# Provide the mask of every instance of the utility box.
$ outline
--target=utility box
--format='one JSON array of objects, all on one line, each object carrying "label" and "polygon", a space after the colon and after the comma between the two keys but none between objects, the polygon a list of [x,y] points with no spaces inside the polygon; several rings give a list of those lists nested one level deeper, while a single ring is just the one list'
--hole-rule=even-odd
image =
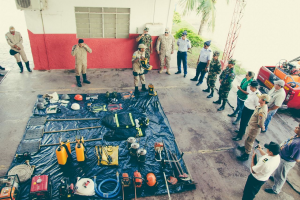
[{"label": "utility box", "polygon": [[16,5],[17,9],[21,10],[25,10],[38,11],[43,10],[47,8],[47,0],[15,0]]},{"label": "utility box", "polygon": [[18,176],[19,175],[10,175],[6,176],[0,177],[0,189],[1,191],[0,196],[0,200],[18,200],[19,198],[19,186],[20,182]]},{"label": "utility box", "polygon": [[41,176],[36,176],[32,177],[31,183],[30,194],[30,200],[51,200],[52,198],[52,188],[50,178],[48,175],[39,175]]}]

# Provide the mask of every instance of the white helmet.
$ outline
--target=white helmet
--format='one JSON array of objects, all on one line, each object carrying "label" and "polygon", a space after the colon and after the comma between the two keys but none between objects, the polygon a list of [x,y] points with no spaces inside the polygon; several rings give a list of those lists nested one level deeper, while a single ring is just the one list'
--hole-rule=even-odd
[{"label": "white helmet", "polygon": [[73,103],[71,107],[71,109],[75,110],[79,110],[80,109],[80,105],[77,103]]}]

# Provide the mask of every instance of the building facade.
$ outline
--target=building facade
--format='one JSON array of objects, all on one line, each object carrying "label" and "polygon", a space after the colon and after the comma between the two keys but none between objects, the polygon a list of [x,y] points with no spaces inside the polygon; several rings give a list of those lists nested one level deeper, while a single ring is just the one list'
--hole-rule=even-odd
[{"label": "building facade", "polygon": [[[44,2],[40,9],[23,9],[24,11],[35,67],[36,70],[65,69],[74,69],[75,65],[74,58],[71,54],[72,46],[76,44],[79,38],[84,39],[85,43],[94,51],[88,55],[88,68],[132,68],[131,59],[133,53],[137,48],[136,37],[143,32],[145,26],[149,27],[149,34],[151,35],[155,46],[157,37],[164,32],[165,27],[172,28],[172,23],[175,0],[84,0],[23,0],[26,1],[33,1]],[[159,59],[154,47],[151,55],[150,64],[153,65],[154,69],[159,67]]]}]

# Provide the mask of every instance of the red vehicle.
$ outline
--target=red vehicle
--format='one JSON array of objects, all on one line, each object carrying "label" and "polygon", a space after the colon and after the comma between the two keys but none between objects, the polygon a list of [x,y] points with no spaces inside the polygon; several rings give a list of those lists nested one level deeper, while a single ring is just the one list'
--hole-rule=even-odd
[{"label": "red vehicle", "polygon": [[300,109],[300,72],[299,65],[300,57],[298,57],[288,62],[287,61],[283,62],[279,62],[279,64],[275,66],[262,66],[259,71],[257,78],[257,80],[259,83],[261,87],[260,88],[261,92],[266,93],[271,89],[272,89],[274,85],[274,81],[281,79],[285,81],[285,85],[284,87],[286,94],[286,98],[282,107],[287,108],[289,108]]}]

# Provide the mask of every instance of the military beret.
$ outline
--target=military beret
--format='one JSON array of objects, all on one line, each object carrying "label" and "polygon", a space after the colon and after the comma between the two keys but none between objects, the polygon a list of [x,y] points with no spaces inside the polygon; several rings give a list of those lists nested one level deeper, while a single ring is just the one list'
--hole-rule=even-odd
[{"label": "military beret", "polygon": [[79,39],[78,42],[79,43],[84,43],[84,40],[83,39]]},{"label": "military beret", "polygon": [[236,60],[232,59],[230,59],[228,63],[229,64],[231,64],[235,65]]},{"label": "military beret", "polygon": [[149,31],[149,28],[147,27],[144,28],[145,31]]},{"label": "military beret", "polygon": [[214,51],[213,56],[219,56],[220,54],[220,52],[218,51]]}]

